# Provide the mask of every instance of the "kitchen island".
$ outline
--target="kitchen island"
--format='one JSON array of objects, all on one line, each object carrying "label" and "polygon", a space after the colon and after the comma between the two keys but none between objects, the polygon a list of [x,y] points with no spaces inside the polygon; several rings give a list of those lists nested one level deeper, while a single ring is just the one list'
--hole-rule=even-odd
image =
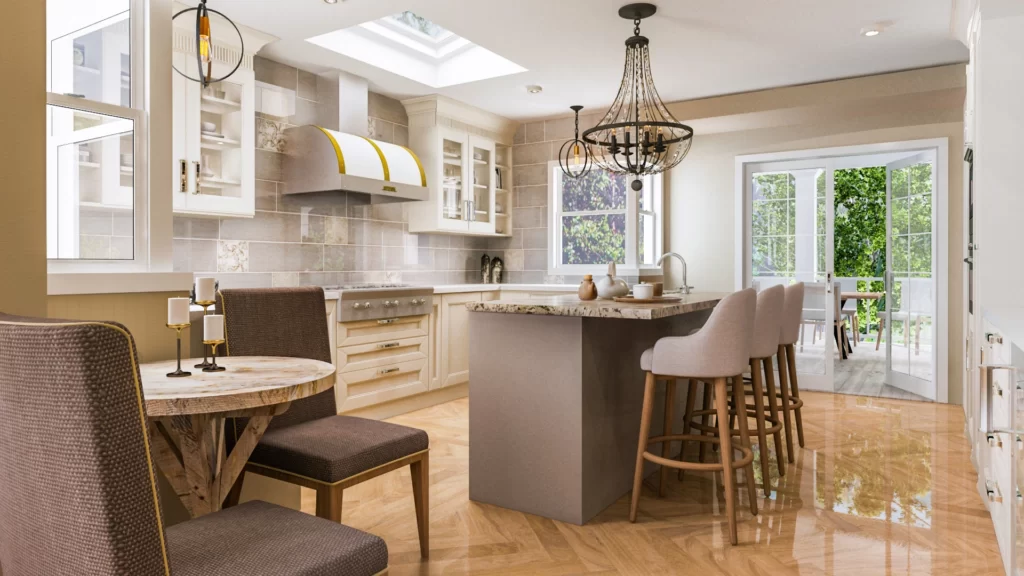
[{"label": "kitchen island", "polygon": [[[661,337],[686,335],[702,326],[725,293],[694,293],[675,303],[629,304],[603,300],[582,302],[575,296],[512,298],[466,304],[470,311],[470,499],[570,523],[582,525],[631,490],[645,385],[639,357]],[[652,430],[661,430],[663,407],[656,406]],[[677,408],[675,420],[681,426],[684,411]],[[678,394],[680,404],[686,394]]]}]

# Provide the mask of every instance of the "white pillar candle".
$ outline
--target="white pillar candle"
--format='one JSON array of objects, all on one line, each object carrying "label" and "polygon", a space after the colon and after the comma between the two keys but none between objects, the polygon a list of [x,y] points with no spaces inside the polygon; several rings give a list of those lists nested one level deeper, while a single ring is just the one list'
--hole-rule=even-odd
[{"label": "white pillar candle", "polygon": [[181,325],[190,323],[190,298],[168,298],[168,317],[167,324],[172,325]]},{"label": "white pillar candle", "polygon": [[220,341],[224,340],[224,315],[208,315],[204,317],[204,341]]},{"label": "white pillar candle", "polygon": [[215,301],[215,278],[208,278],[202,277],[196,279],[196,302],[210,302]]}]

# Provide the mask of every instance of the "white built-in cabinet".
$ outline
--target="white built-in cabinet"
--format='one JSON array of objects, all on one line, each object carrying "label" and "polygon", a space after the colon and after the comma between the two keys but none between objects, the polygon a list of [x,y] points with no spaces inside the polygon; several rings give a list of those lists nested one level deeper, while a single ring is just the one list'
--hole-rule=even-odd
[{"label": "white built-in cabinet", "polygon": [[415,233],[450,233],[480,236],[511,236],[512,178],[512,155],[511,140],[515,124],[503,118],[438,96],[403,101],[410,116],[410,145],[420,158],[427,176],[430,199],[409,205],[409,229]]}]

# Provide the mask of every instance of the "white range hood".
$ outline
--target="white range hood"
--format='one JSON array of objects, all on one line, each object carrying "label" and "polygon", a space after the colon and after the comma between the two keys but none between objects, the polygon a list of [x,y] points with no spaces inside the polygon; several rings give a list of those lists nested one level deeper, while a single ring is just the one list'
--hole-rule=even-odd
[{"label": "white range hood", "polygon": [[425,172],[419,159],[410,149],[361,136],[332,130],[317,126],[309,125],[287,129],[284,162],[285,194],[295,194],[333,192],[357,192],[371,195],[371,203],[427,200],[429,196]]}]

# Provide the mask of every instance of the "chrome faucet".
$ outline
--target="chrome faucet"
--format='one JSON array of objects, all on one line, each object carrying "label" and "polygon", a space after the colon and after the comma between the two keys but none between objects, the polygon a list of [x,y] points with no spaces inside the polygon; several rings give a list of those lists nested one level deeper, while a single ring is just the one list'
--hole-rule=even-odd
[{"label": "chrome faucet", "polygon": [[688,285],[687,280],[687,264],[684,258],[676,252],[667,252],[660,257],[657,264],[660,268],[668,257],[673,257],[679,260],[682,265],[682,283],[681,290],[683,294],[689,295],[691,290],[693,287]]}]

